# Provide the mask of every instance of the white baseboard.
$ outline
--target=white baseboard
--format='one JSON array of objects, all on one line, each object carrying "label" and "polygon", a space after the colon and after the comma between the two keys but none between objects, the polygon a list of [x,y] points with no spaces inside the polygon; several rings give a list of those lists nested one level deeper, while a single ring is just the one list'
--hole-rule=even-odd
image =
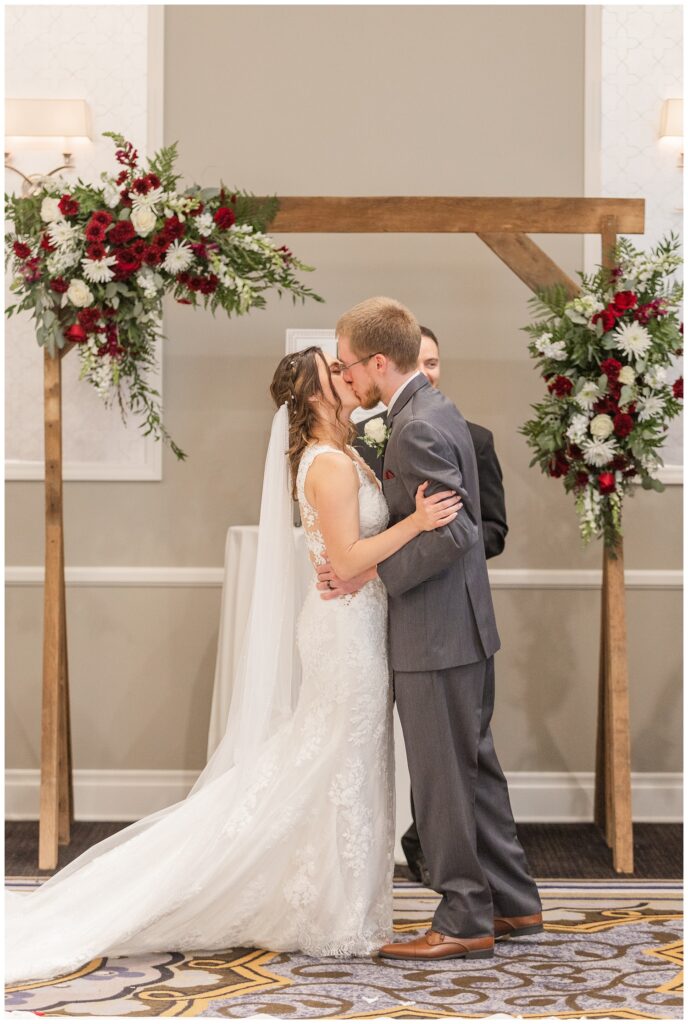
[{"label": "white baseboard", "polygon": [[[195,771],[83,770],[74,771],[75,817],[79,820],[132,821],[185,798],[198,775]],[[593,772],[511,772],[507,776],[514,817],[519,822],[583,822],[592,820],[594,785]],[[682,822],[682,773],[632,773],[633,820],[637,822]],[[38,818],[40,774],[38,770],[8,769],[6,773],[5,816],[7,820],[31,820]]]},{"label": "white baseboard", "polygon": [[[187,588],[208,587],[222,587],[225,573],[221,567],[137,566],[67,566],[65,570],[66,584],[71,587],[177,587]],[[558,569],[550,570],[513,568],[515,569],[489,569],[490,583],[493,589],[568,590],[599,590],[601,586],[601,570]],[[683,570],[625,570],[625,585],[627,590],[681,590],[683,581]],[[37,565],[6,565],[5,579],[7,586],[42,586],[44,581],[44,567]]]}]

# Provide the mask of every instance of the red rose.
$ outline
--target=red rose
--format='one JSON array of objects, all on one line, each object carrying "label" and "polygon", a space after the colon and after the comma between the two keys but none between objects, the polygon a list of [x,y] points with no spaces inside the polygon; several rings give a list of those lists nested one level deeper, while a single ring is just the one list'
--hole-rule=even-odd
[{"label": "red rose", "polygon": [[616,292],[611,304],[614,310],[621,314],[626,311],[635,307],[637,303],[637,295],[631,291]]},{"label": "red rose", "polygon": [[58,277],[51,280],[49,284],[52,291],[56,293],[61,294],[65,293],[68,289],[69,285],[62,277]]},{"label": "red rose", "polygon": [[618,437],[623,438],[627,437],[630,434],[634,427],[634,421],[632,417],[625,413],[618,413],[614,419],[614,432]]},{"label": "red rose", "polygon": [[674,381],[672,388],[673,396],[677,399],[683,399],[683,377],[681,376]]},{"label": "red rose", "polygon": [[124,245],[134,237],[135,233],[133,226],[129,220],[122,220],[115,223],[108,231],[108,241],[113,245]]},{"label": "red rose", "polygon": [[549,391],[557,395],[557,397],[563,397],[570,394],[574,385],[571,380],[565,376],[561,375],[557,375],[554,379],[549,382],[547,386]]},{"label": "red rose", "polygon": [[598,484],[598,488],[601,494],[609,494],[616,490],[616,483],[614,473],[604,472],[599,474],[597,480]]},{"label": "red rose", "polygon": [[105,238],[105,227],[101,224],[90,219],[85,228],[85,237],[90,242],[102,242]]},{"label": "red rose", "polygon": [[78,213],[79,207],[79,203],[73,199],[70,195],[64,194],[58,203],[58,207],[65,217],[74,216]]},{"label": "red rose", "polygon": [[74,324],[64,331],[64,335],[67,340],[79,343],[84,343],[87,339],[87,335],[84,329],[78,324]]},{"label": "red rose", "polygon": [[606,358],[600,365],[600,369],[607,377],[609,382],[616,381],[623,365],[617,360],[613,358]]},{"label": "red rose", "polygon": [[113,215],[108,211],[101,210],[99,211],[95,211],[90,218],[92,222],[98,223],[107,228],[113,221]]},{"label": "red rose", "polygon": [[122,276],[128,276],[141,268],[141,260],[130,248],[121,249],[116,253],[116,257],[118,274]]},{"label": "red rose", "polygon": [[220,230],[225,230],[231,227],[236,221],[236,216],[233,210],[226,206],[222,206],[217,209],[214,215],[213,219]]},{"label": "red rose", "polygon": [[13,244],[13,250],[17,258],[24,260],[31,256],[31,248],[27,245],[16,240]]}]

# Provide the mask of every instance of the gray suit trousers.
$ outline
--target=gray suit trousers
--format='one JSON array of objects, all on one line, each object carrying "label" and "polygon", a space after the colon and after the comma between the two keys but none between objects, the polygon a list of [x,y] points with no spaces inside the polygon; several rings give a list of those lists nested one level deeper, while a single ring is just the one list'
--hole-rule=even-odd
[{"label": "gray suit trousers", "polygon": [[443,896],[433,919],[433,929],[451,936],[469,937],[493,934],[493,916],[520,916],[541,912],[541,901],[516,832],[507,785],[495,751],[490,725],[495,697],[494,658],[434,672],[393,672],[394,692],[406,746],[418,831],[433,888]]}]

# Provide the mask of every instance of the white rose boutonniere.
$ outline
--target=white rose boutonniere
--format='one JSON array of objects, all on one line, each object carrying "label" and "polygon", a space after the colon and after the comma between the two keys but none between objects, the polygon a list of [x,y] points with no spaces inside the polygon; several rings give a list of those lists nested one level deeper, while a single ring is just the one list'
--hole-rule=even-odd
[{"label": "white rose boutonniere", "polygon": [[383,454],[386,444],[391,432],[391,430],[385,426],[384,420],[380,417],[375,417],[366,423],[364,430],[363,439],[366,444],[375,449],[379,457]]}]

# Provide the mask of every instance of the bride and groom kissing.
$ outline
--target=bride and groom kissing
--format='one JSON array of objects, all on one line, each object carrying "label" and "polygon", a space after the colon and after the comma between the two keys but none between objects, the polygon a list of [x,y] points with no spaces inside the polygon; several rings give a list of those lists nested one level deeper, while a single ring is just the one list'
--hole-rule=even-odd
[{"label": "bride and groom kissing", "polygon": [[[494,704],[494,655],[499,646],[483,545],[476,461],[468,425],[455,406],[416,371],[421,337],[417,319],[395,299],[372,298],[347,311],[337,323],[338,358],[311,347],[281,359],[270,389],[276,406],[266,460],[252,607],[225,735],[186,799],[134,823],[87,851],[29,896],[9,893],[6,980],[46,978],[93,958],[166,950],[210,950],[239,945],[324,956],[366,956],[420,961],[493,957],[495,940],[542,932],[542,905],[516,832],[506,781],[495,752],[490,725]],[[392,706],[395,700],[403,730],[418,832],[433,889],[442,895],[430,929],[421,938],[392,943],[392,886],[394,867],[394,770]],[[354,449],[353,409],[374,407],[381,399],[389,410],[382,485]],[[314,574],[300,609],[296,606],[291,499],[296,496]]]}]

